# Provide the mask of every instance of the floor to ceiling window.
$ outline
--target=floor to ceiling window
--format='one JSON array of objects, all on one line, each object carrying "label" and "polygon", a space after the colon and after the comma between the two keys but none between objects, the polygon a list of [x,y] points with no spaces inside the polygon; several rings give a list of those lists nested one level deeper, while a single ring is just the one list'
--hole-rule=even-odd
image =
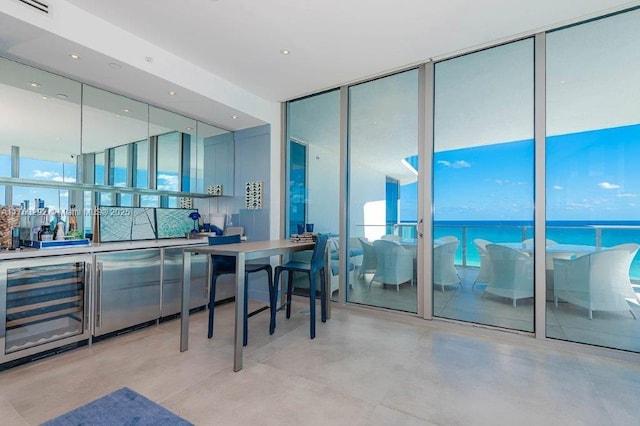
[{"label": "floor to ceiling window", "polygon": [[417,219],[417,180],[418,126],[418,70],[414,69],[350,87],[349,92],[349,123],[348,127],[349,171],[349,228],[350,248],[360,248],[362,255],[354,255],[349,264],[354,264],[354,271],[350,275],[347,300],[351,302],[417,313],[417,288],[416,265],[417,242],[415,230]]},{"label": "floor to ceiling window", "polygon": [[547,80],[546,199],[547,238],[553,241],[547,245],[546,265],[547,299],[547,337],[640,352],[640,258],[637,254],[640,241],[640,174],[637,169],[640,156],[640,61],[640,9],[630,12],[549,33],[547,37]]},{"label": "floor to ceiling window", "polygon": [[533,332],[533,247],[525,241],[531,233],[533,223],[534,153],[533,130],[533,39],[527,39],[436,63],[435,68],[433,191],[433,312],[435,316]]},{"label": "floor to ceiling window", "polygon": [[[433,98],[433,127],[425,130],[433,133],[432,186],[432,230],[432,269],[417,277],[417,240],[418,182],[419,75],[416,69],[348,86],[341,111],[338,90],[288,102],[288,174],[287,235],[297,233],[298,224],[315,223],[315,231],[338,233],[340,204],[347,206],[346,233],[341,240],[348,243],[347,302],[418,313],[417,282],[424,279],[431,296],[433,316],[544,335],[550,338],[640,352],[640,201],[640,175],[635,172],[640,154],[640,51],[640,9],[537,35],[538,36],[519,40],[434,63]],[[346,164],[347,200],[339,199],[339,117],[347,119]],[[546,217],[544,253],[534,257],[534,201]],[[536,81],[546,81],[546,94],[534,95],[534,50],[545,53],[546,68]],[[546,102],[546,122],[534,123],[535,102]],[[545,147],[534,142],[534,128],[541,129],[546,125]],[[534,259],[545,260],[538,276],[534,275]],[[535,200],[534,188],[544,187],[544,198]],[[535,175],[536,153],[540,153],[544,152]],[[331,263],[337,273],[337,255],[334,251]],[[535,301],[536,287],[545,298]]]},{"label": "floor to ceiling window", "polygon": [[[328,233],[335,236],[330,245],[331,269],[328,275],[332,298],[337,298],[339,285],[338,264],[338,243],[340,192],[340,90],[334,90],[294,101],[288,103],[287,122],[287,153],[288,157],[287,182],[287,222],[286,236],[301,232]],[[297,291],[304,292],[309,288],[308,280],[302,275],[293,282]],[[295,255],[299,259],[309,258],[309,253]]]}]

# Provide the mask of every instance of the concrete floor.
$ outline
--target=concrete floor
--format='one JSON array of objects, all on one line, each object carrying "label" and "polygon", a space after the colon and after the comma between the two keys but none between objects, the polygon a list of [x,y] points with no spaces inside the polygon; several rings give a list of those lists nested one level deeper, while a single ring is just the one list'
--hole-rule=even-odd
[{"label": "concrete floor", "polygon": [[635,425],[640,424],[640,355],[553,341],[540,342],[529,336],[440,321],[425,321],[408,315],[353,307],[333,307],[333,318],[325,324],[318,323],[316,340],[308,339],[308,304],[301,298],[295,301],[291,320],[279,313],[276,334],[269,337],[267,311],[252,317],[249,323],[249,345],[245,350],[244,369],[237,373],[232,372],[233,304],[216,307],[215,339],[206,339],[206,311],[192,315],[189,351],[179,353],[179,320],[174,320],[15,368],[0,373],[0,425],[37,425],[126,385],[197,425],[413,425]]}]

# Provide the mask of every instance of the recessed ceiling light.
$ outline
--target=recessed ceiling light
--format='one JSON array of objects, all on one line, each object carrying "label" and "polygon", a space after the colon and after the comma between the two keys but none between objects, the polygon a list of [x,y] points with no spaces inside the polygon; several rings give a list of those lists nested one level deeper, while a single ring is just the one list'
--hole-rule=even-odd
[{"label": "recessed ceiling light", "polygon": [[80,56],[76,54],[72,54],[68,55],[73,59],[76,60],[80,59]]},{"label": "recessed ceiling light", "polygon": [[176,94],[176,92],[174,91],[169,91],[168,94],[172,96],[175,96]]},{"label": "recessed ceiling light", "polygon": [[41,84],[36,82],[29,82],[29,86],[36,88],[41,86]]},{"label": "recessed ceiling light", "polygon": [[42,99],[46,100],[49,98],[46,96],[42,96]]},{"label": "recessed ceiling light", "polygon": [[108,64],[109,67],[113,69],[121,69],[122,67],[121,65],[117,63],[112,62]]},{"label": "recessed ceiling light", "polygon": [[120,114],[116,114],[116,117],[121,117],[121,115]]},{"label": "recessed ceiling light", "polygon": [[66,94],[60,93],[56,95],[58,98],[62,99],[66,99],[69,97]]},{"label": "recessed ceiling light", "polygon": [[290,51],[287,49],[283,49],[279,52],[281,52],[281,54],[286,55],[290,54]]},{"label": "recessed ceiling light", "polygon": [[193,129],[190,127],[186,127],[187,132],[188,131],[191,131]]},{"label": "recessed ceiling light", "polygon": [[144,58],[146,59],[145,60],[150,63],[153,62],[153,58],[149,56],[148,56]]},{"label": "recessed ceiling light", "polygon": [[130,112],[128,111],[130,110],[126,108],[125,107],[122,111],[126,113]]},{"label": "recessed ceiling light", "polygon": [[239,117],[237,115],[233,115],[232,118],[232,119],[236,119]]},{"label": "recessed ceiling light", "polygon": [[561,84],[565,84],[565,80],[561,80],[560,82]]}]

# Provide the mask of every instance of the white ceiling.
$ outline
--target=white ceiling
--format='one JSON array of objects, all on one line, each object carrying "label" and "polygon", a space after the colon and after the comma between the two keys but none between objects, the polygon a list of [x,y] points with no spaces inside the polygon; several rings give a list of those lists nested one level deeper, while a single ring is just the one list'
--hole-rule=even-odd
[{"label": "white ceiling", "polygon": [[[459,51],[616,8],[640,3],[616,0],[497,0],[398,0],[390,1],[368,0],[180,0],[49,0],[51,19],[66,11],[63,3],[71,4],[204,69],[266,100],[282,101]],[[127,94],[159,106],[168,106],[162,82],[119,61],[123,68],[117,73],[100,72],[87,64],[92,61],[105,62],[98,52],[88,52],[82,67],[69,68],[68,52],[78,50],[78,43],[43,34],[42,30],[11,19],[0,12],[0,49],[31,62],[42,62],[50,70],[64,70],[66,74],[109,88],[116,84]],[[255,122],[241,123],[229,120],[229,112],[220,106],[219,111],[197,111],[202,105],[194,93],[182,103],[170,105],[172,109],[232,130],[259,124]],[[143,89],[141,85],[154,86],[155,92]],[[282,48],[292,52],[285,56],[280,53]],[[120,38],[113,37],[113,44],[122,43]],[[111,34],[101,34],[107,43]],[[215,120],[212,116],[213,112],[221,115]],[[1,0],[12,4],[18,0]]]}]

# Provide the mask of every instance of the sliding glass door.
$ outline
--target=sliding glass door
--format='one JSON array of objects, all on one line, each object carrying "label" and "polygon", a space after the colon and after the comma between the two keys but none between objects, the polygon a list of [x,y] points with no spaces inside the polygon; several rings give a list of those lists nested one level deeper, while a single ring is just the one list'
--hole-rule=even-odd
[{"label": "sliding glass door", "polygon": [[547,244],[546,281],[547,294],[546,315],[547,337],[640,352],[640,278],[640,258],[637,254],[640,242],[639,187],[638,160],[640,156],[640,71],[640,10],[625,13],[547,34],[547,92],[546,187],[547,237],[552,243]]},{"label": "sliding glass door", "polygon": [[417,247],[416,224],[417,220],[418,130],[418,70],[411,70],[354,86],[349,88],[348,140],[349,162],[348,170],[349,180],[349,273],[347,300],[351,302],[417,313],[417,295],[416,259]]},{"label": "sliding glass door", "polygon": [[534,151],[533,130],[533,39],[528,39],[440,62],[435,64],[433,191],[433,312],[434,316],[533,332],[534,291],[533,242],[528,240],[533,230]]}]

